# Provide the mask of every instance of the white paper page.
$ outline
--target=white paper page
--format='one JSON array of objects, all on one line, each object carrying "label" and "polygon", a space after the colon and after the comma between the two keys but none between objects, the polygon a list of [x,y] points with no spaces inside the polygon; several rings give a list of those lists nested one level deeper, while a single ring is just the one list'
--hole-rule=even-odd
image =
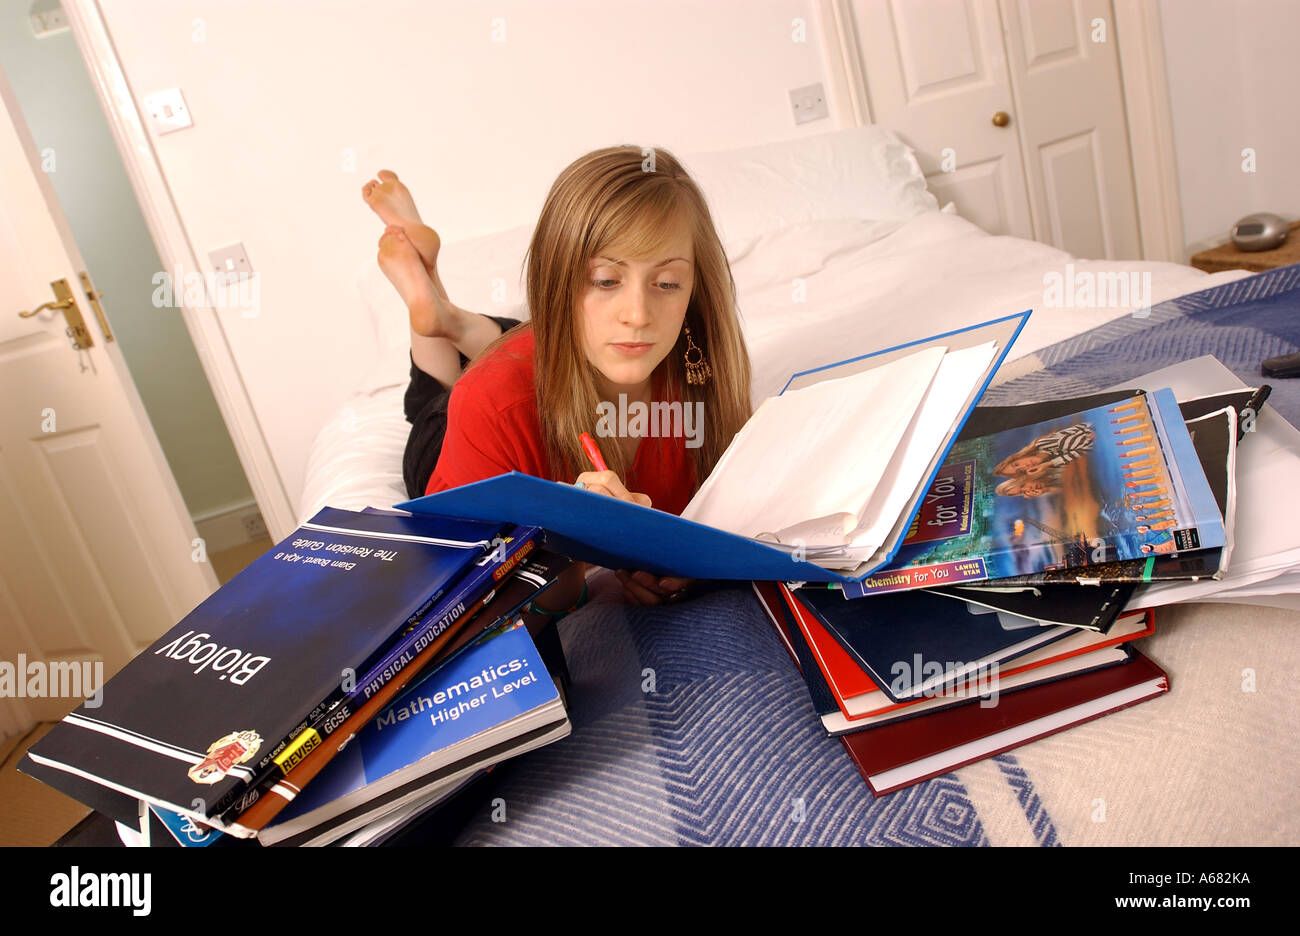
[{"label": "white paper page", "polygon": [[843,543],[887,468],[911,419],[932,381],[946,352],[945,346],[933,346],[876,368],[846,377],[828,380],[765,400],[737,436],[680,516],[752,539],[764,533],[777,534],[783,543],[791,540],[782,532],[797,525],[809,547],[825,541]]},{"label": "white paper page", "polygon": [[863,514],[851,540],[852,546],[879,548],[898,521],[900,514],[924,479],[924,474],[975,388],[982,379],[997,350],[996,342],[991,342],[946,354],[912,424],[898,448],[903,457],[895,457]]}]

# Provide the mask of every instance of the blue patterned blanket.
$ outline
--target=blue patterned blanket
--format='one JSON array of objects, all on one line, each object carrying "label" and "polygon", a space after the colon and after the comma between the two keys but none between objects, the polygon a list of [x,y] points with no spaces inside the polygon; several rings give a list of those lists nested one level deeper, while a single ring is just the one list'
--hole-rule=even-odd
[{"label": "blue patterned blanket", "polygon": [[[994,759],[1009,807],[982,812],[959,774],[951,774],[874,800],[839,741],[823,735],[805,686],[748,585],[735,584],[672,607],[642,608],[599,599],[559,624],[572,676],[570,738],[506,764],[491,793],[506,809],[482,810],[457,839],[462,844],[820,845],[889,844],[995,845],[1011,841],[1064,845],[1014,752]],[[1300,346],[1300,265],[1237,281],[1156,305],[1145,318],[1127,317],[1038,352],[1041,368],[989,390],[987,403],[1010,403],[1099,389],[1192,357],[1211,353],[1248,383],[1259,383],[1258,361]],[[1294,381],[1273,381],[1272,405],[1293,424],[1300,415],[1300,390]]]}]

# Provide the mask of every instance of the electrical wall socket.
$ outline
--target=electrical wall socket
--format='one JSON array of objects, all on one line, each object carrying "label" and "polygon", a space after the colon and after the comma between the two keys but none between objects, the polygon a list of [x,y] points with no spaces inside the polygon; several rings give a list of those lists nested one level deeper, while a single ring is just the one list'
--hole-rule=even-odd
[{"label": "electrical wall socket", "polygon": [[252,274],[253,270],[247,256],[244,246],[240,242],[209,251],[209,259],[212,265],[218,273]]},{"label": "electrical wall socket", "polygon": [[145,107],[150,119],[151,126],[155,134],[159,136],[193,126],[193,121],[180,89],[172,88],[150,94],[144,98]]},{"label": "electrical wall socket", "polygon": [[260,512],[246,514],[241,518],[242,523],[249,540],[251,541],[268,535],[267,528],[263,517]]},{"label": "electrical wall socket", "polygon": [[790,90],[790,98],[796,124],[801,124],[828,117],[828,107],[825,94],[821,83]]},{"label": "electrical wall socket", "polygon": [[[70,30],[64,11],[55,3],[54,5],[38,4],[32,8],[29,14],[29,20],[36,38],[42,38]],[[45,7],[40,10],[36,7]]]}]

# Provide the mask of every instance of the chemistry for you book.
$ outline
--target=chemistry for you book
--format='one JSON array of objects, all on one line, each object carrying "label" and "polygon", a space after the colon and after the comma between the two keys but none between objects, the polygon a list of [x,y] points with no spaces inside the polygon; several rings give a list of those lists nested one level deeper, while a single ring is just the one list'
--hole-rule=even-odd
[{"label": "chemistry for you book", "polygon": [[109,809],[124,796],[151,803],[208,824],[309,725],[345,693],[344,673],[364,671],[411,625],[419,620],[473,562],[494,548],[504,525],[451,519],[364,513],[325,508],[208,598],[104,685],[100,706],[84,703],[32,746],[19,768],[76,797],[89,784],[106,790]]},{"label": "chemistry for you book", "polygon": [[[1019,586],[1040,589],[1072,584],[1107,585],[1115,583],[1145,583],[1206,578],[1220,579],[1227,570],[1236,506],[1236,468],[1237,448],[1260,413],[1272,388],[1264,386],[1179,400],[1179,408],[1214,500],[1223,518],[1228,541],[1223,547],[1148,556],[1144,559],[1122,560],[1038,571],[959,587],[952,591],[972,599],[972,594],[994,594],[988,589]],[[1042,404],[989,408],[998,411],[992,418],[1007,425],[1021,424],[1014,415],[1016,410],[1037,411]],[[988,422],[973,418],[967,427]],[[976,408],[978,417],[986,407]]]},{"label": "chemistry for you book", "polygon": [[897,553],[884,567],[860,581],[843,585],[844,598],[1002,578],[1029,573],[1223,547],[1226,541],[1225,525],[1172,392],[1164,388],[1054,419],[955,442],[932,484]]}]

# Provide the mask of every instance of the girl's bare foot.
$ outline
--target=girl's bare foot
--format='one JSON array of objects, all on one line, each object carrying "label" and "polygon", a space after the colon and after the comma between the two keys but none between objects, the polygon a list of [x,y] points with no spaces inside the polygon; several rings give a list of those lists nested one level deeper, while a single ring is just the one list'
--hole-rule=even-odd
[{"label": "girl's bare foot", "polygon": [[439,290],[430,278],[418,253],[401,227],[389,224],[379,241],[378,264],[386,277],[394,286],[408,308],[411,328],[416,334],[428,337],[450,337],[448,329],[454,316],[444,293],[440,297]]},{"label": "girl's bare foot", "polygon": [[387,225],[394,225],[404,228],[422,223],[410,192],[394,173],[388,170],[379,170],[377,179],[372,179],[363,186],[362,193],[365,201]]},{"label": "girl's bare foot", "polygon": [[379,170],[377,179],[372,179],[363,186],[363,198],[367,203],[386,224],[402,228],[418,253],[430,277],[437,287],[441,288],[436,269],[437,254],[440,248],[440,239],[436,231],[423,223],[409,191],[393,172],[386,170]]}]

